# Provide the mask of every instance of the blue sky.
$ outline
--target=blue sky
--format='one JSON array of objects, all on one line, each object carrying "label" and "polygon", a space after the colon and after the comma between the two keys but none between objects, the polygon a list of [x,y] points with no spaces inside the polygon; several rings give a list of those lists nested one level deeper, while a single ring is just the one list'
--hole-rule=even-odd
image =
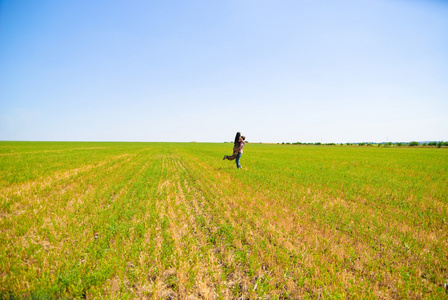
[{"label": "blue sky", "polygon": [[250,142],[362,142],[448,140],[448,2],[427,0],[303,1],[253,1],[249,0],[221,1],[82,1],[45,1],[1,0],[0,5],[0,140],[109,141],[140,141],[219,142],[232,140],[236,131],[241,131]]}]

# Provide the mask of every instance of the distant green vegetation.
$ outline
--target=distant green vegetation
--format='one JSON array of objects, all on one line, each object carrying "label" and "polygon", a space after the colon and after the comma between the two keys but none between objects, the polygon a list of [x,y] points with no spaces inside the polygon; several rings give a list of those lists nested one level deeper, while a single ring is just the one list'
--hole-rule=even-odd
[{"label": "distant green vegetation", "polygon": [[308,145],[246,144],[241,162],[243,170],[236,169],[235,162],[222,161],[223,154],[231,154],[232,144],[186,143],[74,143],[0,142],[0,270],[1,274],[0,299],[33,298],[104,298],[125,299],[138,298],[163,299],[260,298],[426,298],[441,299],[447,297],[448,262],[448,149],[436,145],[405,147],[385,144],[379,147],[360,147],[333,145]]},{"label": "distant green vegetation", "polygon": [[288,142],[282,142],[281,144],[285,145],[283,144],[291,145],[289,144],[298,145],[328,145],[333,146],[331,145],[350,146],[377,146],[382,147],[380,146],[387,147],[397,146],[401,147],[406,146],[416,147],[414,146],[433,147],[437,147],[439,148],[444,147],[448,147],[448,141],[446,142],[442,141],[436,142],[420,142],[412,141],[408,143],[402,142],[391,143],[393,142],[375,143],[364,142],[356,143],[324,143],[324,144],[320,142],[312,143],[308,143],[296,142],[292,143]]}]

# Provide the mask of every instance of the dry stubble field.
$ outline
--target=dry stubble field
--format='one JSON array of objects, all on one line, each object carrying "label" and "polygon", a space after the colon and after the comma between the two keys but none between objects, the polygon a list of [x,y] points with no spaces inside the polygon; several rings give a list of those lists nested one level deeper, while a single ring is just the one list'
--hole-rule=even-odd
[{"label": "dry stubble field", "polygon": [[232,162],[222,160],[223,154],[230,154],[232,144],[170,143],[66,143],[0,142],[0,298],[91,298],[208,299],[395,298],[447,298],[448,268],[448,187],[448,149],[323,146],[298,146],[247,144],[241,162],[245,170],[237,170]]}]

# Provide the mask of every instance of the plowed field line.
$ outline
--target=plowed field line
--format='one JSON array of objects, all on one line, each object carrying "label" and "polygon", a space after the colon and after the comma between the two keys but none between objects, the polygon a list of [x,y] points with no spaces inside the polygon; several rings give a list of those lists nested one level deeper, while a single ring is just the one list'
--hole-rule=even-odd
[{"label": "plowed field line", "polygon": [[[83,213],[84,219],[80,221],[73,217],[72,197],[76,198],[80,197],[86,200],[92,199],[94,194],[102,194],[103,191],[108,189],[108,183],[113,182],[118,178],[122,177],[121,173],[109,172],[121,166],[120,170],[132,174],[132,177],[126,182],[129,186],[147,167],[148,162],[144,163],[138,171],[134,172],[135,168],[134,164],[127,164],[133,156],[125,160],[110,166],[102,172],[98,173],[94,172],[89,173],[87,177],[83,176],[83,180],[87,180],[91,177],[97,179],[99,175],[106,179],[100,187],[88,189],[79,188],[73,192],[67,202],[58,201],[58,193],[53,190],[47,198],[47,203],[51,203],[51,206],[47,205],[41,208],[25,212],[34,214],[31,219],[39,220],[39,223],[35,224],[23,235],[18,236],[12,233],[13,228],[10,228],[5,231],[2,240],[7,240],[6,247],[2,250],[10,255],[9,261],[13,263],[22,259],[19,255],[15,260],[15,253],[21,254],[19,249],[25,245],[25,249],[32,244],[41,246],[45,251],[40,260],[27,265],[33,268],[38,272],[45,271],[56,272],[66,260],[60,260],[60,255],[55,255],[55,250],[61,253],[70,253],[82,257],[82,249],[94,241],[92,229],[93,224],[98,221],[95,217],[96,211],[101,208],[97,206],[92,210],[91,202],[88,208],[80,205],[83,203],[77,203],[79,207],[84,207],[85,212]],[[115,201],[119,200],[120,196],[127,191],[128,187],[124,185],[116,195]],[[71,176],[69,185],[72,187],[79,185]],[[10,215],[15,218],[11,222],[20,222],[16,215]],[[49,241],[48,234],[51,235],[52,242]],[[11,266],[5,266],[4,270],[8,270]],[[82,235],[73,235],[74,231]],[[73,247],[77,245],[85,245],[82,247]],[[55,201],[48,202],[52,197]],[[77,227],[83,230],[78,232]],[[2,222],[7,222],[4,218]],[[73,234],[68,235],[69,232]]]},{"label": "plowed field line", "polygon": [[55,153],[62,152],[66,153],[70,151],[85,150],[91,150],[106,149],[111,147],[85,147],[83,148],[74,148],[58,150],[46,150],[38,151],[20,152],[0,153],[0,156],[6,156],[21,155],[26,154],[24,155],[31,154],[50,153]]},{"label": "plowed field line", "polygon": [[[314,223],[309,220],[303,220],[305,216],[297,213],[295,209],[291,210],[285,202],[280,199],[270,199],[235,180],[230,177],[229,182],[240,187],[242,197],[233,201],[227,199],[221,202],[224,208],[223,213],[233,226],[247,232],[253,228],[256,233],[255,237],[246,234],[245,238],[251,242],[251,246],[259,251],[260,257],[265,253],[252,242],[259,239],[268,238],[271,249],[265,252],[272,253],[276,247],[272,248],[271,241],[281,244],[283,248],[299,256],[308,256],[303,266],[307,269],[320,264],[327,265],[329,270],[338,270],[337,265],[343,264],[348,258],[345,253],[350,253],[349,249],[353,249],[368,257],[364,264],[368,264],[372,254],[369,246],[355,238],[351,238],[344,234],[335,234],[332,230],[306,225]],[[365,267],[352,268],[353,274],[350,279],[361,282],[371,277],[364,272]],[[324,253],[329,251],[333,254],[328,256],[323,255],[320,262],[316,261],[306,254],[314,244],[314,251]],[[201,165],[201,172],[208,172],[203,178],[214,178],[216,170],[210,170],[209,166],[196,162],[190,166]],[[222,192],[216,188],[216,184],[203,179],[202,184],[207,184],[203,189],[215,190],[216,201]],[[244,225],[239,223],[237,213],[230,213],[246,211]],[[267,219],[270,225],[262,229],[263,225],[256,221],[259,219]],[[277,269],[273,275],[280,277],[282,270],[278,268],[278,262],[274,261],[271,266],[277,265]],[[331,273],[336,285],[340,281],[338,273]],[[301,241],[291,237],[291,231],[301,237]],[[304,277],[307,272],[296,273],[296,278]],[[337,241],[337,246],[327,244],[328,240]],[[383,276],[387,275],[387,270],[383,270]],[[296,266],[296,270],[304,269]],[[266,257],[262,260],[269,261]],[[265,207],[269,203],[269,207]],[[313,274],[318,277],[318,274]]]},{"label": "plowed field line", "polygon": [[77,176],[82,174],[90,170],[101,167],[110,162],[125,158],[127,158],[128,162],[131,158],[136,156],[136,154],[131,155],[129,154],[123,154],[104,161],[100,162],[94,165],[88,165],[83,167],[70,170],[62,172],[57,172],[53,174],[40,179],[29,182],[18,184],[11,185],[1,190],[0,191],[0,196],[6,198],[10,195],[22,196],[26,195],[26,193],[38,188],[40,189],[52,186],[57,182],[63,180]]}]

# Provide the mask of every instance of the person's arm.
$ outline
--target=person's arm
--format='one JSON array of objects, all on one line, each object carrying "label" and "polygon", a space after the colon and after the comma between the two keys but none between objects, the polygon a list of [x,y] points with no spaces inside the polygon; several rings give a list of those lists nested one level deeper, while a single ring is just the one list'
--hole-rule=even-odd
[{"label": "person's arm", "polygon": [[245,143],[241,138],[240,140],[240,144],[238,148],[239,151],[242,150],[242,149],[245,144]]}]

